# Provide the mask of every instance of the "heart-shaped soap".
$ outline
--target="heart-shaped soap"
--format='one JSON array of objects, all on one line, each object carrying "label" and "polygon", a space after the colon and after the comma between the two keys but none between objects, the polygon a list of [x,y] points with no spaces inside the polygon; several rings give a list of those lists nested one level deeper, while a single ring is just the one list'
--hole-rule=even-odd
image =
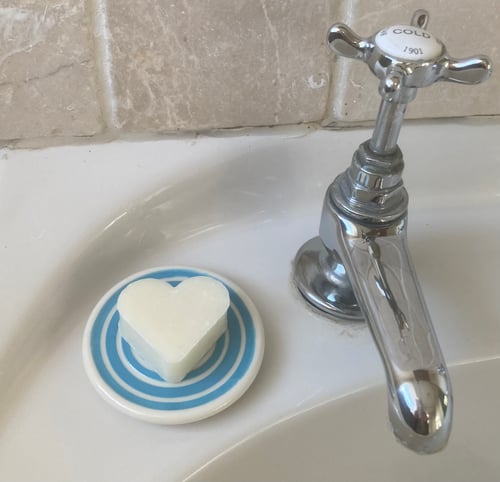
[{"label": "heart-shaped soap", "polygon": [[197,364],[227,328],[227,312],[230,302],[228,290],[222,283],[210,277],[199,276],[186,279],[175,287],[164,281],[151,278],[143,279],[129,284],[119,295],[117,306],[120,317],[120,334],[145,361],[166,381],[174,383],[181,381]]}]

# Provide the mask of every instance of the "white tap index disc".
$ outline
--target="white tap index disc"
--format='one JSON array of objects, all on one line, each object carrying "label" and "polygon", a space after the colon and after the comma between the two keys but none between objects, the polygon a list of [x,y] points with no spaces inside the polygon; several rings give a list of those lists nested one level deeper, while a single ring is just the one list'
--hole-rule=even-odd
[{"label": "white tap index disc", "polygon": [[443,46],[439,40],[430,33],[418,27],[403,25],[395,25],[382,30],[375,36],[375,44],[383,53],[401,60],[410,61],[426,61],[436,58],[442,54]]}]

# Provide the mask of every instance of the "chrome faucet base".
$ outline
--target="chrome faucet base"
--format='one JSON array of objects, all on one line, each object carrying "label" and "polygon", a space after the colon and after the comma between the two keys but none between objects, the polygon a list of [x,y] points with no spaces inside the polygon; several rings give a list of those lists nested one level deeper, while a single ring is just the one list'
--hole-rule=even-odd
[{"label": "chrome faucet base", "polygon": [[331,318],[347,321],[365,321],[342,262],[336,253],[327,250],[318,236],[307,241],[298,251],[294,263],[294,271],[293,276],[298,290],[307,302],[322,313]]}]

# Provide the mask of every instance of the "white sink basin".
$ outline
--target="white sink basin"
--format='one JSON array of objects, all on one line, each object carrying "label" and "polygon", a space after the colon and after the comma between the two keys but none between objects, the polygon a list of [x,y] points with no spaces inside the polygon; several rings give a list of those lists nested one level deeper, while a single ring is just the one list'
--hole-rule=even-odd
[{"label": "white sink basin", "polygon": [[432,481],[446,481],[463,482],[478,481],[491,482],[497,480],[500,473],[498,454],[500,446],[500,433],[495,415],[500,405],[500,385],[496,383],[500,369],[500,359],[453,367],[452,372],[456,399],[454,429],[446,450],[432,456],[418,455],[394,443],[387,420],[380,416],[386,404],[385,387],[381,386],[363,390],[335,401],[331,401],[275,425],[252,437],[218,457],[188,479],[189,482],[202,481],[254,481],[258,480],[295,481],[299,480],[356,482],[369,480],[374,482],[399,481],[411,482]]},{"label": "white sink basin", "polygon": [[[230,452],[226,450],[283,419],[291,419],[250,440],[279,438],[303,425],[312,428],[325,418],[324,432],[311,436],[309,447],[324,439],[335,450],[345,442],[343,462],[334,463],[328,449],[319,449],[303,466],[337,471],[339,480],[347,480],[351,441],[362,439],[355,461],[368,459],[370,468],[385,466],[376,456],[382,452],[408,460],[415,456],[399,446],[387,427],[385,402],[382,388],[333,402],[346,395],[384,383],[383,369],[366,326],[329,322],[308,309],[290,282],[291,262],[299,245],[317,233],[323,194],[335,175],[347,167],[355,148],[370,135],[366,130],[308,132],[302,129],[259,131],[251,135],[62,147],[33,151],[4,152],[0,162],[0,252],[2,307],[0,330],[0,481],[179,481],[195,472],[209,460],[225,453],[209,471],[225,465],[235,481],[247,477],[230,472],[242,458],[252,460],[251,441]],[[461,462],[470,461],[470,471],[480,458],[483,467],[498,468],[488,444],[500,450],[498,439],[491,434],[499,388],[488,386],[476,392],[481,398],[481,416],[493,420],[491,425],[471,422],[472,384],[498,381],[493,375],[500,352],[499,294],[500,290],[500,148],[497,125],[490,121],[405,125],[400,143],[406,158],[405,182],[410,194],[409,244],[446,361],[453,369],[456,408],[455,425],[449,452],[420,460],[427,464],[442,464],[443,470],[464,450]],[[165,427],[140,422],[115,411],[98,396],[86,378],[81,361],[81,338],[87,318],[100,297],[121,279],[150,267],[183,264],[213,271],[241,286],[257,305],[263,320],[267,346],[260,373],[247,393],[230,408],[209,419],[189,425]],[[329,430],[343,407],[349,407],[350,431]],[[462,440],[471,425],[479,441],[484,426],[484,440],[478,451]],[[297,435],[301,443],[288,445],[276,458],[300,451],[306,435]],[[381,438],[374,448],[374,436]]]}]

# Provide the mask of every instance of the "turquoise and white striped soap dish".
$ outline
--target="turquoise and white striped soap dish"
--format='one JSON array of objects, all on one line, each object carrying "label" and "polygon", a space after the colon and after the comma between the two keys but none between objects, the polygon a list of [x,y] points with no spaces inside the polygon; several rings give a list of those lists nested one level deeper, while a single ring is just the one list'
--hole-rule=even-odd
[{"label": "turquoise and white striped soap dish", "polygon": [[[242,396],[250,386],[258,373],[262,361],[264,349],[264,333],[260,316],[254,304],[242,290],[231,282],[211,272],[187,267],[166,267],[147,270],[133,275],[117,284],[101,299],[92,312],[86,326],[83,338],[83,357],[85,370],[91,382],[104,399],[121,411],[138,419],[159,424],[180,424],[194,422],[211,416],[228,407]],[[186,279],[195,276],[209,276],[224,284],[230,295],[230,306],[227,313],[227,330],[196,367],[179,383],[168,383],[152,370],[119,334],[119,314],[117,310],[117,300],[122,290],[131,283],[146,278],[160,279],[174,286]]]}]

